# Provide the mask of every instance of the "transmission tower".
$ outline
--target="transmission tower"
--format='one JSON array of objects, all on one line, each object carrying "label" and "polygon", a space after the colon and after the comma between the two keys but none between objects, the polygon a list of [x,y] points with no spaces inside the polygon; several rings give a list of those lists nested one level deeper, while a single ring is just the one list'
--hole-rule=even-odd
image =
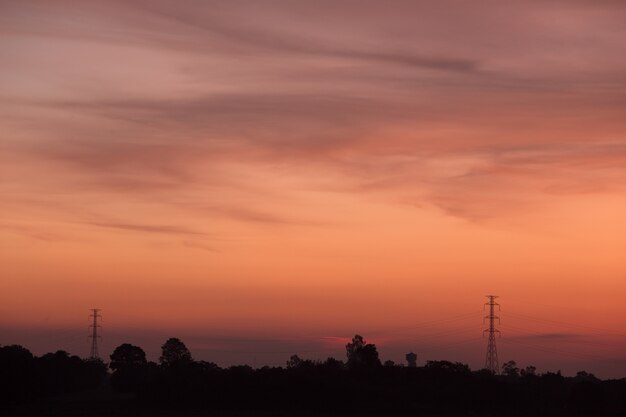
[{"label": "transmission tower", "polygon": [[489,334],[487,348],[485,364],[485,368],[495,374],[499,374],[499,364],[496,346],[496,339],[495,334],[501,332],[495,328],[495,320],[500,320],[500,318],[495,315],[495,307],[498,306],[498,310],[500,309],[500,305],[494,301],[499,296],[491,295],[485,296],[490,300],[484,305],[489,307],[489,315],[484,317],[489,320],[489,328],[485,330],[483,334],[486,332]]},{"label": "transmission tower", "polygon": [[91,309],[92,312],[89,317],[93,320],[89,327],[91,329],[91,333],[89,337],[92,339],[91,348],[90,359],[99,359],[98,344],[98,339],[102,337],[98,335],[98,328],[100,328],[99,320],[103,317],[98,313],[102,310],[98,309]]}]

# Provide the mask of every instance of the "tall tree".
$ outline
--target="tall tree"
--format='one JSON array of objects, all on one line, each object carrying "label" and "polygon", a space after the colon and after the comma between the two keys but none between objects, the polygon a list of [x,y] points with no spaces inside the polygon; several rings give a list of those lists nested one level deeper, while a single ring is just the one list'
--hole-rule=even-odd
[{"label": "tall tree", "polygon": [[347,362],[348,368],[355,369],[372,368],[381,366],[381,362],[375,345],[366,343],[363,337],[357,334],[353,338],[351,342],[346,345]]},{"label": "tall tree", "polygon": [[143,349],[137,346],[131,344],[125,343],[116,348],[110,356],[111,361],[109,367],[114,370],[141,367],[147,365],[146,355]]},{"label": "tall tree", "polygon": [[502,373],[507,376],[512,377],[516,377],[520,376],[520,371],[518,367],[517,368],[517,364],[513,359],[502,364]]},{"label": "tall tree", "polygon": [[183,342],[177,338],[169,338],[162,347],[162,354],[158,361],[164,366],[170,366],[178,364],[187,363],[192,362],[192,357],[190,352]]},{"label": "tall tree", "polygon": [[124,343],[116,348],[110,356],[111,361],[109,367],[114,370],[111,380],[111,384],[114,389],[121,392],[135,392],[144,380],[146,376],[148,364],[146,359],[146,355],[142,348],[126,343]]}]

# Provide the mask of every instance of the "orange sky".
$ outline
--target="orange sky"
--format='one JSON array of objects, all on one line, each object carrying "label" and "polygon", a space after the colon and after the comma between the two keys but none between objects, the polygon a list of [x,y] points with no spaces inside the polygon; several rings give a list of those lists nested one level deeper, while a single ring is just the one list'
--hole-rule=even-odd
[{"label": "orange sky", "polygon": [[377,344],[383,358],[401,361],[408,350],[417,351],[420,362],[430,359],[463,360],[475,368],[483,366],[485,340],[481,338],[484,295],[495,293],[502,303],[500,359],[571,373],[584,368],[601,376],[626,376],[626,215],[626,56],[626,6],[621,2],[561,1],[537,2],[468,2],[362,1],[167,2],[163,1],[0,1],[0,344],[22,343],[38,354],[59,347],[84,356],[88,351],[86,323],[89,307],[104,309],[103,355],[124,341],[142,345],[154,359],[165,337],[181,336],[196,357],[221,363],[282,364],[293,352],[309,358],[342,357],[344,340],[358,332]]}]

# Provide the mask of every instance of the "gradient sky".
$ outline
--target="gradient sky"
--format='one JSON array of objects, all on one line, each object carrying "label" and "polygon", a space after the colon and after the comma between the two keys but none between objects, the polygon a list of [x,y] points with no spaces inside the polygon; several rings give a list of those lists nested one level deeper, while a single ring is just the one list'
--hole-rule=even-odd
[{"label": "gradient sky", "polygon": [[22,343],[38,354],[60,348],[85,356],[88,308],[103,308],[103,356],[124,341],[141,345],[153,360],[166,337],[181,337],[196,358],[227,364],[280,365],[294,352],[305,358],[344,357],[343,344],[357,332],[378,345],[382,358],[400,361],[412,349],[421,363],[428,359],[462,360],[477,369],[484,363],[483,306],[485,294],[499,294],[502,308],[500,359],[570,374],[583,368],[604,377],[626,376],[626,3],[620,1],[293,1],[0,1],[0,344]]}]

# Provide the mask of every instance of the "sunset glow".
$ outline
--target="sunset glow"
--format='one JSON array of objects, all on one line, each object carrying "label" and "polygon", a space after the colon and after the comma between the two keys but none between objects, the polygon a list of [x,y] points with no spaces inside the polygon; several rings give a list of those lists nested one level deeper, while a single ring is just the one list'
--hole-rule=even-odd
[{"label": "sunset glow", "polygon": [[124,342],[139,344],[153,360],[166,337],[181,337],[195,357],[223,364],[281,365],[294,353],[307,358],[343,357],[345,343],[357,332],[377,345],[382,358],[402,362],[406,352],[415,351],[421,364],[428,359],[455,359],[479,368],[484,364],[483,309],[486,294],[499,294],[502,337],[497,341],[501,359],[572,374],[584,369],[603,377],[626,375],[626,27],[626,4],[619,2],[561,1],[532,2],[392,1],[189,1],[183,7],[167,1],[0,1],[0,344],[20,343],[39,354],[59,347],[79,355],[88,354],[87,319],[90,307],[103,309],[103,353]]}]

